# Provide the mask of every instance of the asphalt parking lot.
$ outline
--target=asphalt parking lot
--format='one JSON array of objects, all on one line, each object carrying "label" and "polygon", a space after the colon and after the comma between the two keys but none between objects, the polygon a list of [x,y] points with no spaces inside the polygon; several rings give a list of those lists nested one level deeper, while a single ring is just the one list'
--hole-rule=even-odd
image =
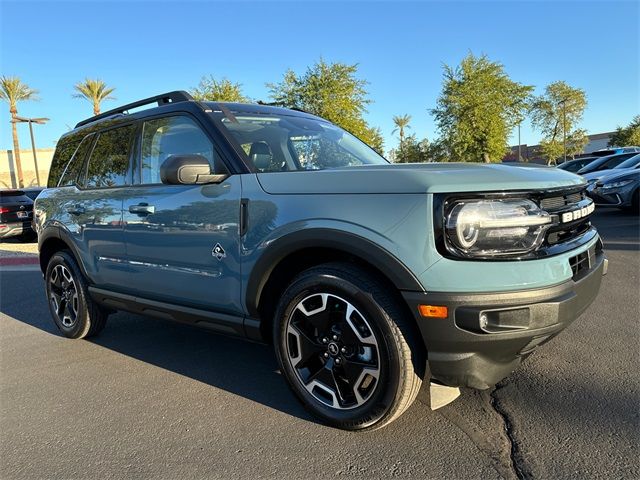
[{"label": "asphalt parking lot", "polygon": [[435,412],[419,401],[404,416],[385,429],[367,434],[347,433],[316,424],[291,395],[278,372],[270,347],[234,340],[183,326],[126,314],[114,315],[102,335],[90,341],[69,341],[59,336],[48,314],[40,272],[29,266],[0,269],[1,302],[0,307],[0,476],[4,478],[261,478],[396,477],[409,478],[640,478],[640,329],[639,325],[640,225],[639,216],[603,208],[593,218],[602,233],[610,263],[599,297],[589,310],[558,338],[538,350],[522,366],[491,392],[464,391],[460,399]]}]

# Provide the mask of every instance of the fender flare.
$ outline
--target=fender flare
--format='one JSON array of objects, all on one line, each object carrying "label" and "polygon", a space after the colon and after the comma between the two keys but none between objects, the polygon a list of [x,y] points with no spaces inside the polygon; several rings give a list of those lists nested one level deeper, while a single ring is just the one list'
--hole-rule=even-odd
[{"label": "fender flare", "polygon": [[388,278],[399,290],[418,291],[424,291],[424,288],[407,266],[391,253],[377,244],[361,236],[340,230],[328,228],[312,228],[293,232],[273,241],[256,261],[247,282],[245,301],[249,315],[258,318],[258,307],[263,289],[276,266],[286,257],[300,250],[311,248],[335,249],[354,256],[372,265],[385,274]]},{"label": "fender flare", "polygon": [[47,266],[42,264],[42,248],[49,240],[54,239],[64,243],[72,253],[77,262],[80,269],[85,278],[88,278],[86,270],[82,260],[82,257],[79,252],[69,233],[58,225],[48,225],[38,234],[38,245],[40,265],[42,273],[46,273]]}]

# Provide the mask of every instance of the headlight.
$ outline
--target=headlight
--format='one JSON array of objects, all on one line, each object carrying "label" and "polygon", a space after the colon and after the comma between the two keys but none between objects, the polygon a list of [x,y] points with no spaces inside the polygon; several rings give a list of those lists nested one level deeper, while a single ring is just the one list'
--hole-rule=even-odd
[{"label": "headlight", "polygon": [[540,209],[537,204],[530,200],[524,199],[497,199],[495,200],[460,200],[453,203],[447,210],[445,222],[447,239],[456,250],[466,256],[475,257],[524,254],[532,251],[539,247],[552,221],[552,217],[545,211]]},{"label": "headlight", "polygon": [[607,189],[620,188],[625,186],[628,185],[634,181],[633,179],[629,179],[625,180],[611,183],[607,183],[603,184],[601,188],[603,189]]}]

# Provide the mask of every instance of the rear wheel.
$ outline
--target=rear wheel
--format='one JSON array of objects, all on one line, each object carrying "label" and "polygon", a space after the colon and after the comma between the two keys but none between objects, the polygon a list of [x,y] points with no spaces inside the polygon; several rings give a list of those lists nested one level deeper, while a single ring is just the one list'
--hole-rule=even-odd
[{"label": "rear wheel", "polygon": [[425,363],[423,350],[414,331],[398,301],[376,278],[364,270],[348,264],[335,263],[312,268],[295,278],[281,298],[274,322],[274,343],[281,368],[293,391],[309,411],[330,425],[349,430],[374,429],[386,425],[401,415],[413,402],[420,388]]},{"label": "rear wheel", "polygon": [[98,333],[105,327],[108,313],[96,304],[89,296],[86,282],[73,256],[68,251],[61,251],[53,255],[50,260],[45,275],[47,298],[51,315],[56,325],[64,336],[75,339],[88,337]]}]

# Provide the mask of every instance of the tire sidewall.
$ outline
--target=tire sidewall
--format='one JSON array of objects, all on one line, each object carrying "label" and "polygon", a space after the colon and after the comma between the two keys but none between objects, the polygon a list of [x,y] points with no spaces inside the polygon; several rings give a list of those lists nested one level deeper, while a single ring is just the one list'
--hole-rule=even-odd
[{"label": "tire sidewall", "polygon": [[[349,280],[332,275],[316,273],[302,276],[289,286],[282,297],[276,312],[274,324],[274,344],[279,363],[291,388],[296,395],[311,412],[319,416],[331,425],[349,429],[362,429],[378,423],[391,408],[397,396],[400,377],[400,359],[389,323],[392,321],[384,310],[371,295]],[[299,302],[311,295],[319,293],[334,294],[349,301],[365,318],[374,331],[378,344],[378,352],[380,363],[380,375],[376,389],[372,396],[361,406],[346,410],[338,410],[324,404],[311,395],[302,384],[287,357],[287,336],[282,334],[286,329],[287,320]]]},{"label": "tire sidewall", "polygon": [[[86,291],[84,279],[74,259],[67,252],[58,252],[51,257],[46,270],[45,278],[47,302],[52,318],[54,322],[63,335],[69,338],[79,338],[86,335],[90,327],[90,322],[88,316],[86,297]],[[53,269],[58,265],[63,265],[69,270],[75,283],[78,300],[78,309],[76,321],[70,328],[61,323],[51,303],[50,279]]]}]

